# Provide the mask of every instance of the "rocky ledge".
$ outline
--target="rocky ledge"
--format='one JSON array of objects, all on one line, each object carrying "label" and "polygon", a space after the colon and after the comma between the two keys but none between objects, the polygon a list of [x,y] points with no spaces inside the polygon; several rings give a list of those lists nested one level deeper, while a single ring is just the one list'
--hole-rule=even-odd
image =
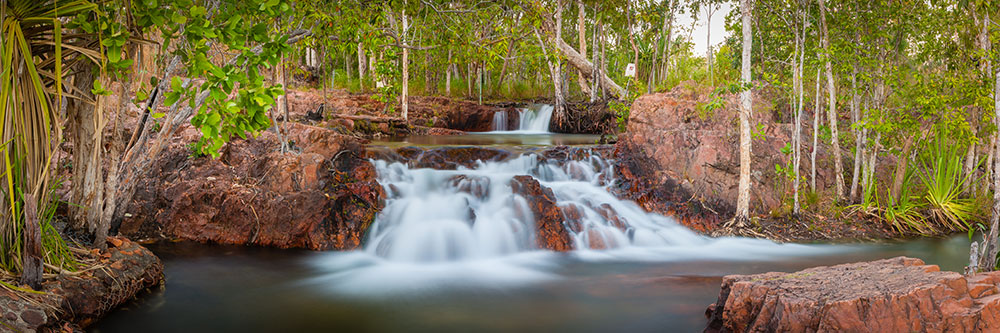
[{"label": "rocky ledge", "polygon": [[173,144],[153,166],[153,177],[141,180],[127,215],[118,231],[127,237],[146,240],[179,239],[217,243],[325,250],[337,249],[350,250],[360,246],[364,233],[381,208],[383,191],[377,180],[374,166],[364,159],[365,149],[362,141],[322,128],[299,124],[289,124],[288,140],[293,153],[281,154],[278,138],[269,131],[257,139],[235,140],[226,145],[218,159],[207,157],[193,157],[184,141]]},{"label": "rocky ledge", "polygon": [[919,259],[899,257],[885,260],[812,268],[790,274],[777,272],[753,275],[725,276],[719,298],[706,312],[709,322],[706,332],[761,332],[765,331],[812,332],[837,331],[860,332],[916,332],[921,331],[976,332],[1000,330],[1000,295],[996,286],[1000,281],[1000,272],[988,273],[967,277],[955,272],[943,272],[935,265],[926,265]]},{"label": "rocky ledge", "polygon": [[73,274],[59,274],[47,279],[43,284],[42,294],[16,293],[5,288],[0,289],[0,331],[77,331],[88,326],[122,304],[132,299],[140,292],[150,287],[158,285],[163,281],[163,267],[161,262],[152,252],[137,244],[124,238],[110,238],[108,251],[101,253],[92,253],[97,265]]}]

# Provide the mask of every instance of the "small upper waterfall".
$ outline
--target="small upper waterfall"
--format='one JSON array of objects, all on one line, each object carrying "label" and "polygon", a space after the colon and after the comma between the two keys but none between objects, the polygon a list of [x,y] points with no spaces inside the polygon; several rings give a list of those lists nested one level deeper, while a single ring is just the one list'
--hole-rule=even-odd
[{"label": "small upper waterfall", "polygon": [[493,124],[493,131],[507,131],[507,125],[508,121],[507,116],[507,111],[505,110],[494,113]]},{"label": "small upper waterfall", "polygon": [[549,126],[554,108],[552,105],[542,104],[535,104],[527,108],[521,110],[520,115],[519,130],[526,132],[549,132]]},{"label": "small upper waterfall", "polygon": [[533,104],[526,108],[522,108],[518,110],[518,129],[509,129],[508,126],[509,121],[507,111],[501,111],[494,113],[493,124],[493,131],[498,132],[527,133],[538,134],[549,133],[549,126],[554,108],[552,105],[542,104]]}]

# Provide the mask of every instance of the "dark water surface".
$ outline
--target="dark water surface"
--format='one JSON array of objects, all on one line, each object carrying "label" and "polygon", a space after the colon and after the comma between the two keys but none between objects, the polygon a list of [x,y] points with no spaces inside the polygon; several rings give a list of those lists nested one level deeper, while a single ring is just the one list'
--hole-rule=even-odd
[{"label": "dark water surface", "polygon": [[[792,271],[814,266],[893,257],[902,255],[920,258],[945,270],[960,271],[967,261],[968,237],[957,236],[942,240],[918,240],[892,244],[818,246],[829,254],[801,257],[783,257],[774,261],[727,261],[675,258],[667,262],[587,259],[575,254],[539,253],[534,267],[551,275],[550,279],[516,285],[469,281],[452,285],[447,283],[395,293],[382,293],[377,289],[337,290],[338,273],[351,267],[331,266],[325,262],[351,254],[266,249],[187,243],[161,243],[148,246],[165,262],[166,287],[154,291],[97,323],[91,329],[95,332],[172,332],[271,331],[423,332],[428,331],[459,332],[505,331],[526,332],[602,331],[607,332],[692,332],[704,329],[704,309],[716,300],[722,275],[775,271]],[[408,276],[402,273],[387,278],[406,280]]]}]

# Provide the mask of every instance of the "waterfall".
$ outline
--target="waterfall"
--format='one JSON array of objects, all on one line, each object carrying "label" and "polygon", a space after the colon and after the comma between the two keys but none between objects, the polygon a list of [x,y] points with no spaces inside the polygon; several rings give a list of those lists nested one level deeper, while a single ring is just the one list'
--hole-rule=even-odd
[{"label": "waterfall", "polygon": [[[613,162],[592,154],[573,154],[577,159],[567,161],[547,159],[533,153],[524,153],[504,161],[488,162],[477,161],[473,168],[459,167],[455,170],[412,168],[405,163],[374,160],[378,180],[386,192],[385,206],[369,228],[363,250],[342,253],[333,252],[317,258],[317,267],[330,274],[310,281],[338,294],[359,296],[416,294],[461,288],[506,288],[558,279],[559,275],[553,272],[562,258],[589,261],[771,260],[782,257],[814,255],[831,251],[820,247],[789,244],[781,245],[765,240],[727,237],[711,238],[696,234],[668,217],[646,212],[633,202],[620,200],[608,190],[614,185]],[[526,198],[514,192],[511,183],[518,175],[528,175],[552,191],[575,250],[565,254],[541,250],[536,239],[536,221]]]},{"label": "waterfall", "polygon": [[536,104],[520,110],[519,131],[526,132],[530,132],[545,133],[549,132],[549,125],[554,108],[552,105],[542,104]]},{"label": "waterfall", "polygon": [[501,111],[494,113],[493,124],[493,132],[499,132],[529,134],[544,134],[549,133],[549,127],[554,107],[546,104],[533,104],[526,108],[522,108],[518,110],[518,128],[514,130],[507,129],[508,120],[506,111]]},{"label": "waterfall", "polygon": [[502,110],[494,113],[493,124],[493,131],[507,131],[507,123],[508,123],[506,110]]}]

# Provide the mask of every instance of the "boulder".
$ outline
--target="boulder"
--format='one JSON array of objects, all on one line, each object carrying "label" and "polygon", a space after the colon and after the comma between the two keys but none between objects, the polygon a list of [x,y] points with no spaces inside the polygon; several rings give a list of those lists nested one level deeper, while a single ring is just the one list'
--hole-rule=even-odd
[{"label": "boulder", "polygon": [[919,259],[899,257],[885,260],[812,268],[790,274],[775,272],[753,275],[724,276],[719,300],[705,311],[710,320],[706,332],[828,332],[835,331],[858,332],[979,332],[1000,330],[1000,295],[996,286],[1000,281],[1000,272],[986,273],[967,278],[959,273],[940,271],[936,265],[926,265]]},{"label": "boulder", "polygon": [[[724,97],[724,107],[708,112],[702,106],[710,98],[707,92],[682,85],[670,92],[642,96],[633,103],[626,133],[621,135],[616,145],[615,156],[619,163],[616,171],[620,180],[618,192],[622,197],[635,201],[649,211],[673,215],[693,229],[701,231],[711,230],[734,213],[737,194],[739,162],[738,111],[736,95]],[[753,140],[751,173],[753,188],[750,207],[758,213],[766,213],[781,206],[785,192],[783,186],[784,179],[775,172],[775,164],[785,166],[790,156],[780,152],[790,141],[792,124],[780,123],[772,115],[772,106],[755,97],[755,123],[760,126],[761,136]],[[823,186],[830,177],[821,171],[818,185]],[[802,152],[808,152],[810,148],[804,146]],[[807,127],[802,133],[811,133]]]},{"label": "boulder", "polygon": [[306,248],[315,250],[352,249],[360,246],[364,233],[381,207],[382,188],[377,182],[374,166],[365,159],[364,146],[356,139],[321,128],[298,124],[289,124],[288,141],[296,151],[282,154],[274,134],[266,133],[257,139],[235,140],[226,145],[219,158],[192,157],[185,144],[173,144],[154,165],[153,177],[141,181],[127,215],[118,231],[125,236],[143,239],[182,239],[215,243],[257,245],[285,248]]},{"label": "boulder", "polygon": [[523,198],[527,209],[533,216],[536,230],[535,236],[538,248],[556,251],[568,251],[573,249],[573,240],[563,221],[563,211],[556,205],[556,198],[552,190],[541,185],[534,177],[524,175],[514,177],[510,184],[514,195]]},{"label": "boulder", "polygon": [[101,253],[93,252],[88,259],[104,268],[78,272],[73,275],[59,274],[45,281],[41,290],[44,294],[16,293],[6,288],[0,288],[0,331],[77,331],[88,326],[148,288],[159,285],[163,280],[163,267],[161,261],[152,252],[136,243],[123,238],[108,238],[108,251]]}]

